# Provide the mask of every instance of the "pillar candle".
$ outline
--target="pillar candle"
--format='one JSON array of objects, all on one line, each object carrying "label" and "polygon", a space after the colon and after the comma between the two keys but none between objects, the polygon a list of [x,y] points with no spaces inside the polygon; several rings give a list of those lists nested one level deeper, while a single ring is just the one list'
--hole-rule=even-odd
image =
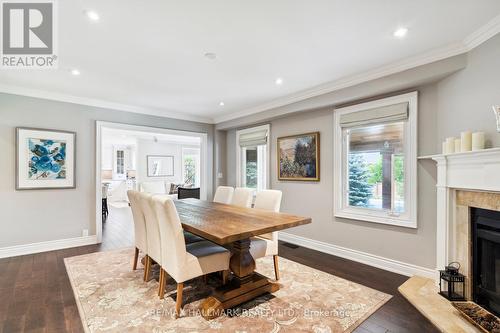
[{"label": "pillar candle", "polygon": [[471,151],[472,149],[472,132],[470,131],[463,131],[465,132],[461,132],[461,151],[464,152]]},{"label": "pillar candle", "polygon": [[442,155],[447,154],[447,144],[445,140],[442,144],[442,154],[444,154]]},{"label": "pillar candle", "polygon": [[475,151],[479,150],[484,149],[485,145],[485,137],[484,132],[476,132],[472,134],[472,151]]},{"label": "pillar candle", "polygon": [[456,152],[455,151],[455,139],[454,137],[450,137],[446,139],[446,143],[447,149],[446,149],[448,154]]},{"label": "pillar candle", "polygon": [[456,153],[461,151],[461,139],[455,139],[454,142],[454,152]]}]

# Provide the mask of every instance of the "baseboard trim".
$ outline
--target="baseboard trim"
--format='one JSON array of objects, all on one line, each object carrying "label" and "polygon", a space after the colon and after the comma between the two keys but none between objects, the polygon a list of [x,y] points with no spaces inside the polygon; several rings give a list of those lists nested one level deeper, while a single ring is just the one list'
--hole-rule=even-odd
[{"label": "baseboard trim", "polygon": [[12,257],[56,250],[88,245],[97,244],[97,237],[94,235],[90,236],[87,236],[56,240],[27,244],[13,246],[0,248],[0,258]]},{"label": "baseboard trim", "polygon": [[395,260],[371,254],[364,252],[343,247],[291,234],[290,233],[280,232],[279,235],[279,240],[287,242],[315,250],[365,264],[392,272],[407,276],[412,276],[416,275],[434,279],[436,275],[435,270]]}]

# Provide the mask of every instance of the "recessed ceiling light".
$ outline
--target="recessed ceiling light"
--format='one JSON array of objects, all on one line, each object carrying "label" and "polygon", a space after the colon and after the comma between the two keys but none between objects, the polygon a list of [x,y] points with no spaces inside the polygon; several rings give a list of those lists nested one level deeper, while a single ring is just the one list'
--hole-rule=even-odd
[{"label": "recessed ceiling light", "polygon": [[221,105],[221,107],[225,105],[225,104],[222,100],[219,104],[220,107]]},{"label": "recessed ceiling light", "polygon": [[406,36],[408,32],[408,28],[402,27],[396,30],[393,35],[398,38],[402,38]]},{"label": "recessed ceiling light", "polygon": [[77,69],[73,69],[70,71],[72,75],[77,76],[79,76],[81,74],[79,70]]},{"label": "recessed ceiling light", "polygon": [[85,11],[86,16],[91,20],[93,21],[97,21],[99,20],[99,16],[97,12],[89,10],[90,11]]},{"label": "recessed ceiling light", "polygon": [[204,54],[205,57],[210,60],[215,60],[217,56],[216,54],[211,52],[208,52]]},{"label": "recessed ceiling light", "polygon": [[282,85],[283,83],[283,79],[282,78],[278,78],[275,80],[275,84],[278,85]]}]

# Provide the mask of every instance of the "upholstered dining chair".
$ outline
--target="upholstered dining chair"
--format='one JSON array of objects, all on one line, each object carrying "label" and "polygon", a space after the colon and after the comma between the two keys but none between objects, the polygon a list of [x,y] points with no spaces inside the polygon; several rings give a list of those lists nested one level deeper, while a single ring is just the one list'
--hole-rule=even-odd
[{"label": "upholstered dining chair", "polygon": [[[149,281],[150,277],[152,262],[153,261],[161,265],[161,253],[162,246],[161,242],[159,221],[153,207],[152,200],[153,194],[145,192],[139,192],[138,195],[139,196],[146,223],[147,241],[148,252],[145,259],[145,264],[144,281]],[[188,232],[183,232],[183,239],[187,244],[199,242],[205,240]]]},{"label": "upholstered dining chair", "polygon": [[214,202],[226,204],[230,204],[233,196],[234,189],[233,187],[225,186],[219,186],[216,191],[213,201]]},{"label": "upholstered dining chair", "polygon": [[184,282],[194,278],[218,271],[226,272],[229,268],[230,251],[209,241],[203,241],[186,245],[183,235],[183,229],[175,205],[170,197],[157,195],[152,198],[155,211],[158,218],[162,248],[160,278],[160,298],[164,297],[166,278],[170,275],[177,283],[177,293],[175,313],[179,317],[182,304],[182,297]]},{"label": "upholstered dining chair", "polygon": [[138,195],[139,195],[139,192],[134,190],[128,190],[127,194],[132,212],[133,217],[134,229],[135,247],[135,251],[133,265],[133,270],[137,269],[138,258],[139,256],[139,251],[142,251],[146,256],[148,252],[147,249],[147,239],[146,224],[143,211],[141,205]]},{"label": "upholstered dining chair", "polygon": [[[270,233],[264,234],[251,238],[250,252],[253,258],[256,259],[268,256],[273,256],[275,275],[276,280],[279,280],[278,255],[278,232],[274,232]],[[265,190],[257,192],[254,205],[254,209],[261,209],[275,212],[279,212],[282,198],[282,192],[278,190]]]},{"label": "upholstered dining chair", "polygon": [[247,188],[238,187],[234,189],[233,197],[232,195],[231,205],[250,208],[252,204],[253,198],[253,189]]},{"label": "upholstered dining chair", "polygon": [[148,251],[145,257],[145,261],[144,276],[143,278],[145,282],[150,281],[150,276],[152,263],[153,259],[158,264],[161,260],[161,242],[159,232],[159,228],[156,216],[151,206],[150,201],[153,194],[146,192],[138,192],[138,198],[144,215],[146,228],[146,235]]}]

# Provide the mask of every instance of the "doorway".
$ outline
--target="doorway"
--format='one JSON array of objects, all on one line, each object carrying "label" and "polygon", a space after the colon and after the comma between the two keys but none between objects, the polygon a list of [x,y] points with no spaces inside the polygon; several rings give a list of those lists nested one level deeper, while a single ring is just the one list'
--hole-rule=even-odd
[{"label": "doorway", "polygon": [[207,196],[208,173],[207,146],[208,142],[207,133],[192,132],[97,121],[96,126],[96,233],[98,243],[109,240],[107,236],[103,238],[103,230],[108,234],[107,230],[120,234],[133,242],[133,224],[127,194],[128,189],[168,195],[174,199],[177,186],[200,188],[200,199],[205,200]]}]

